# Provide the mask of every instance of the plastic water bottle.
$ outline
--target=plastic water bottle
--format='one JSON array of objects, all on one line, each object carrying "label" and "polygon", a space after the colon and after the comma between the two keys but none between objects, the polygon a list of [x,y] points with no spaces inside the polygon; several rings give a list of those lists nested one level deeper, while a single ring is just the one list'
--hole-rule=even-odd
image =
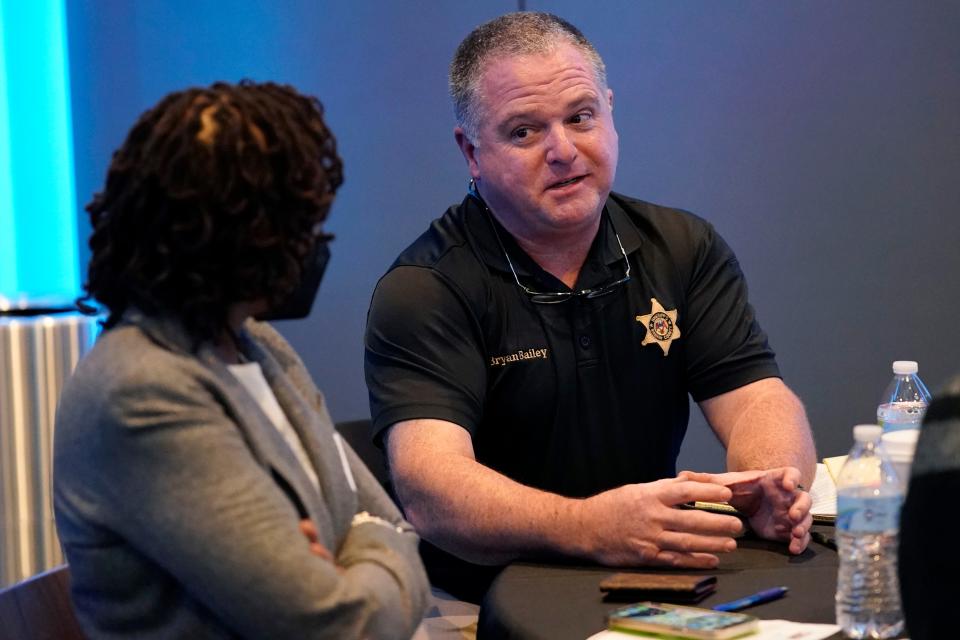
[{"label": "plastic water bottle", "polygon": [[919,428],[931,398],[930,393],[918,376],[918,364],[914,361],[895,361],[892,365],[894,376],[883,395],[877,411],[877,420],[885,432],[911,428]]},{"label": "plastic water bottle", "polygon": [[836,528],[840,561],[835,602],[837,623],[849,638],[883,639],[896,636],[904,627],[897,573],[897,549],[900,509],[903,498],[895,470],[885,456],[881,443],[882,428],[877,425],[859,425],[854,428],[855,444],[840,472],[837,483],[838,505]]}]

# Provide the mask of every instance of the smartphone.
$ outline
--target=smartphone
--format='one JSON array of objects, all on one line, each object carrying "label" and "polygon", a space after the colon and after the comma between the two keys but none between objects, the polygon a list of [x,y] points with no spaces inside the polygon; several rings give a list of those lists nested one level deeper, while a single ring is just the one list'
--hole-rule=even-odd
[{"label": "smartphone", "polygon": [[716,576],[688,575],[669,573],[652,573],[622,572],[605,577],[598,586],[604,594],[604,600],[609,602],[616,601],[630,603],[652,599],[660,601],[693,605],[715,592],[717,580]]},{"label": "smartphone", "polygon": [[759,626],[757,617],[746,614],[720,611],[653,602],[643,602],[617,609],[607,616],[608,629],[623,631],[638,631],[671,637],[698,640],[725,640],[742,637],[756,632]]}]

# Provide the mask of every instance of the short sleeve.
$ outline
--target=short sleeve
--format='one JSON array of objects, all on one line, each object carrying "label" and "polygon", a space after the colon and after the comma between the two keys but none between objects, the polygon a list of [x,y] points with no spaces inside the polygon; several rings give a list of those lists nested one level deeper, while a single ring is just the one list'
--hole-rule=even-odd
[{"label": "short sleeve", "polygon": [[365,376],[369,391],[374,438],[379,441],[385,429],[400,421],[427,418],[444,420],[460,425],[473,435],[481,421],[486,390],[486,371],[483,359],[482,336],[476,316],[462,291],[450,280],[433,268],[417,266],[397,266],[384,276],[375,290],[368,315],[365,342]]},{"label": "short sleeve", "polygon": [[732,390],[760,379],[780,376],[774,354],[749,302],[747,284],[736,257],[728,245],[710,225],[704,222],[706,229],[696,253],[688,289],[686,323],[688,328],[687,369],[691,396],[698,402]]}]

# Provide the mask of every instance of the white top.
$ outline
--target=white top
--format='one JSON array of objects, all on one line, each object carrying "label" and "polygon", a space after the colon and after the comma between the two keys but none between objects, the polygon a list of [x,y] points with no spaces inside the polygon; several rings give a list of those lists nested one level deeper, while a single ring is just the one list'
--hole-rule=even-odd
[{"label": "white top", "polygon": [[315,488],[319,491],[319,481],[315,470],[309,459],[298,435],[291,425],[264,377],[260,365],[255,362],[228,365],[228,369],[243,385],[253,397],[278,431],[282,436]]},{"label": "white top", "polygon": [[915,361],[894,361],[892,367],[893,371],[895,375],[907,375],[916,374],[918,371],[918,363]]}]

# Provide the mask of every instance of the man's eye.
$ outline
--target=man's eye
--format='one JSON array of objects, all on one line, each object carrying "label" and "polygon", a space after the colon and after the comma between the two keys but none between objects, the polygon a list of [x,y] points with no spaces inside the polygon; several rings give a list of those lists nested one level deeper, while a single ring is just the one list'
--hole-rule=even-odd
[{"label": "man's eye", "polygon": [[573,124],[582,124],[589,121],[593,115],[587,112],[583,112],[575,115],[570,118],[570,122]]},{"label": "man's eye", "polygon": [[530,132],[530,129],[526,127],[521,127],[514,130],[511,135],[515,139],[522,139],[527,138]]}]

